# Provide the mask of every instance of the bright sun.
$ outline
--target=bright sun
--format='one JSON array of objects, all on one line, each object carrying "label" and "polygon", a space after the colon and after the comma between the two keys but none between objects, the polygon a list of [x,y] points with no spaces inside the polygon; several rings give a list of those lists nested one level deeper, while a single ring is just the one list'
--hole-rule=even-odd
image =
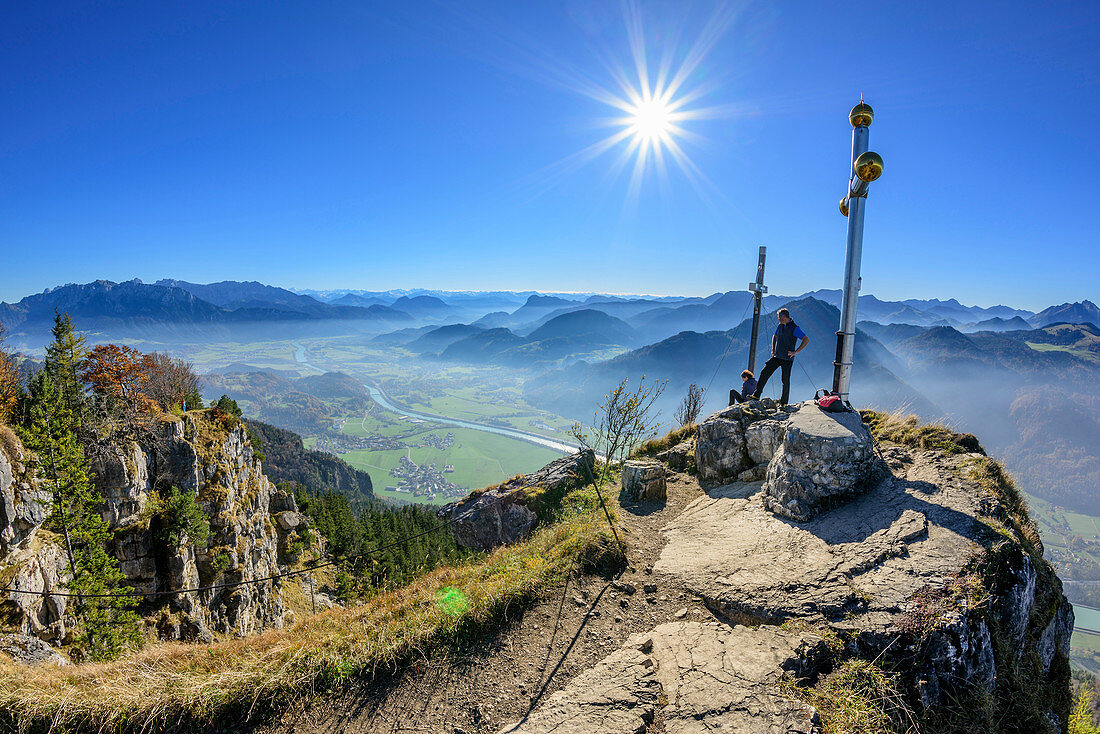
[{"label": "bright sun", "polygon": [[560,162],[560,171],[566,172],[608,152],[615,151],[610,173],[613,178],[629,168],[627,202],[632,206],[637,203],[644,179],[651,170],[662,183],[668,183],[668,171],[671,166],[677,167],[697,191],[706,198],[705,189],[717,190],[691,158],[683,143],[700,147],[708,141],[692,128],[694,123],[707,119],[719,119],[740,114],[740,108],[732,105],[699,107],[701,101],[719,87],[722,78],[703,66],[707,56],[738,17],[740,5],[721,0],[696,41],[691,44],[662,42],[658,64],[652,64],[646,45],[639,0],[622,0],[631,63],[616,63],[610,54],[604,60],[614,85],[606,86],[594,77],[579,76],[572,85],[576,90],[614,109],[613,115],[600,119],[595,126],[613,129],[610,133]]},{"label": "bright sun", "polygon": [[651,98],[632,105],[629,114],[629,133],[642,142],[655,143],[661,140],[667,140],[670,133],[674,128],[675,116],[670,106],[661,99]]}]

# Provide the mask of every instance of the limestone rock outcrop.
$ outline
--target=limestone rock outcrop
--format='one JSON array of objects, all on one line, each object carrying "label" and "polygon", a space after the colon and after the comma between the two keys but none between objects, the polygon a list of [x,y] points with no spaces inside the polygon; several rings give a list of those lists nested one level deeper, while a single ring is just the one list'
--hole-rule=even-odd
[{"label": "limestone rock outcrop", "polygon": [[47,491],[40,488],[26,465],[24,450],[15,435],[6,426],[0,426],[0,558],[7,554],[45,520],[49,512],[50,495]]},{"label": "limestone rock outcrop", "polygon": [[25,635],[32,635],[51,644],[59,645],[66,641],[73,624],[72,616],[66,614],[69,607],[69,598],[52,592],[65,592],[64,583],[72,579],[59,539],[49,536],[44,530],[30,535],[3,558],[0,566],[7,581],[6,586],[14,590],[7,593],[5,606],[9,607],[8,619]]},{"label": "limestone rock outcrop", "polygon": [[[279,550],[302,522],[292,495],[278,492],[263,473],[242,424],[199,412],[155,425],[137,441],[107,446],[89,458],[90,476],[106,501],[101,513],[115,536],[112,550],[129,584],[144,595],[140,609],[147,617],[159,611],[158,632],[166,638],[208,640],[216,633],[242,635],[285,624],[281,581],[276,579],[193,592],[197,587],[255,581],[281,573]],[[4,513],[0,520],[0,563],[11,586],[25,591],[7,596],[23,632],[55,644],[64,642],[72,621],[66,618],[66,598],[48,593],[63,590],[69,572],[57,539],[39,526],[49,513],[48,497],[21,467],[22,458],[0,450],[0,492]],[[198,545],[184,535],[177,547],[169,547],[154,509],[156,498],[174,487],[193,494],[210,522],[208,542]]]},{"label": "limestone rock outcrop", "polygon": [[[144,445],[133,444],[93,461],[93,474],[98,488],[104,494],[116,534],[120,567],[137,590],[152,593],[266,578],[281,573],[278,552],[280,533],[290,532],[274,521],[271,505],[276,489],[265,476],[241,423],[227,428],[209,416],[188,414],[182,420],[163,423]],[[161,632],[166,636],[208,640],[213,632],[241,635],[282,625],[284,612],[280,579],[217,589],[166,596],[169,614]],[[167,548],[157,540],[158,523],[142,520],[141,512],[156,491],[166,491],[170,486],[194,493],[210,522],[210,538],[202,547],[185,538],[178,548]],[[297,516],[296,507],[280,511]],[[278,501],[288,504],[285,496]]]},{"label": "limestone rock outcrop", "polygon": [[750,401],[715,413],[699,424],[695,458],[700,478],[705,482],[766,480],[767,508],[777,514],[799,521],[809,520],[822,510],[860,492],[872,473],[874,444],[869,431],[857,413],[825,413],[810,402],[784,407],[769,407],[762,401]]},{"label": "limestone rock outcrop", "polygon": [[777,407],[770,401],[751,400],[719,411],[707,417],[696,429],[695,463],[701,480],[705,482],[727,481],[736,478],[740,473],[761,464],[767,465],[779,448],[790,414],[798,410],[798,406]]},{"label": "limestone rock outcrop", "polygon": [[765,484],[766,506],[775,513],[799,521],[806,521],[831,505],[849,498],[863,489],[872,472],[874,445],[869,429],[864,426],[858,413],[827,413],[809,403],[789,417],[780,431],[750,430],[772,421],[763,421],[751,427],[748,433],[764,437],[759,443],[764,447],[776,447],[769,461]]},{"label": "limestone rock outcrop", "polygon": [[[1040,545],[1027,539],[1032,530],[1011,530],[1013,521],[994,492],[969,477],[976,462],[989,461],[979,454],[949,454],[885,445],[877,471],[870,474],[863,493],[798,523],[772,512],[771,473],[786,451],[800,446],[798,413],[790,416],[787,436],[769,465],[768,481],[763,484],[736,482],[712,488],[665,527],[668,542],[653,570],[679,580],[714,610],[730,620],[770,625],[791,621],[832,629],[846,638],[849,650],[868,660],[893,659],[925,708],[971,696],[1012,695],[1031,696],[1054,702],[1041,731],[1053,731],[1066,720],[1068,692],[1060,700],[1054,692],[1068,686],[1068,654],[1074,613]],[[863,457],[858,439],[848,439],[852,457]]]},{"label": "limestone rock outcrop", "polygon": [[621,482],[624,493],[629,500],[637,502],[660,500],[666,499],[667,491],[665,465],[658,461],[628,460],[623,463]]},{"label": "limestone rock outcrop", "polygon": [[482,550],[489,550],[501,545],[514,543],[527,537],[536,526],[541,505],[559,491],[572,486],[578,486],[587,480],[594,466],[594,451],[587,449],[559,459],[531,474],[518,476],[498,486],[474,493],[463,499],[445,506],[439,512],[440,518],[451,522],[451,528],[459,545]]}]

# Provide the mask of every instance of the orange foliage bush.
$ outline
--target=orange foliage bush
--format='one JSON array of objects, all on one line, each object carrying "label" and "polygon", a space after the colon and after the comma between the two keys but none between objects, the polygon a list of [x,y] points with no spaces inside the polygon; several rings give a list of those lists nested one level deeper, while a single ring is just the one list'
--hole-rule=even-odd
[{"label": "orange foliage bush", "polygon": [[81,371],[81,378],[92,387],[93,391],[99,395],[118,399],[142,412],[154,414],[159,412],[159,405],[143,391],[149,379],[151,364],[150,357],[128,346],[112,344],[95,346],[88,354],[84,366]]}]

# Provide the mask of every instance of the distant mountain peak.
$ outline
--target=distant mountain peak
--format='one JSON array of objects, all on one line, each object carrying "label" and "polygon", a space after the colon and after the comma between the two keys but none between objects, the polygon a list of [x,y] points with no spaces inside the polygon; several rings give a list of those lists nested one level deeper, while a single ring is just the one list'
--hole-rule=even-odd
[{"label": "distant mountain peak", "polygon": [[550,308],[568,305],[576,305],[577,301],[573,301],[555,296],[545,296],[536,293],[529,296],[524,305],[526,307]]},{"label": "distant mountain peak", "polygon": [[1100,307],[1086,299],[1075,303],[1065,303],[1045,309],[1037,314],[1030,320],[1031,324],[1039,328],[1058,322],[1075,323],[1100,323]]}]

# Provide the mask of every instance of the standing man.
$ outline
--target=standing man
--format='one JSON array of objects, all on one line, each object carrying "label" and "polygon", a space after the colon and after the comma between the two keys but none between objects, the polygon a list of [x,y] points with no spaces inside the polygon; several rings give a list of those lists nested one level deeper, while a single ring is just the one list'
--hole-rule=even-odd
[{"label": "standing man", "polygon": [[[794,357],[808,345],[809,338],[791,318],[789,310],[782,307],[777,313],[779,324],[772,338],[772,356],[765,364],[760,375],[754,397],[759,399],[769,378],[777,368],[781,368],[782,390],[781,405],[786,405],[789,401],[791,371],[793,366]],[[801,342],[796,347],[796,343],[800,338]]]}]

